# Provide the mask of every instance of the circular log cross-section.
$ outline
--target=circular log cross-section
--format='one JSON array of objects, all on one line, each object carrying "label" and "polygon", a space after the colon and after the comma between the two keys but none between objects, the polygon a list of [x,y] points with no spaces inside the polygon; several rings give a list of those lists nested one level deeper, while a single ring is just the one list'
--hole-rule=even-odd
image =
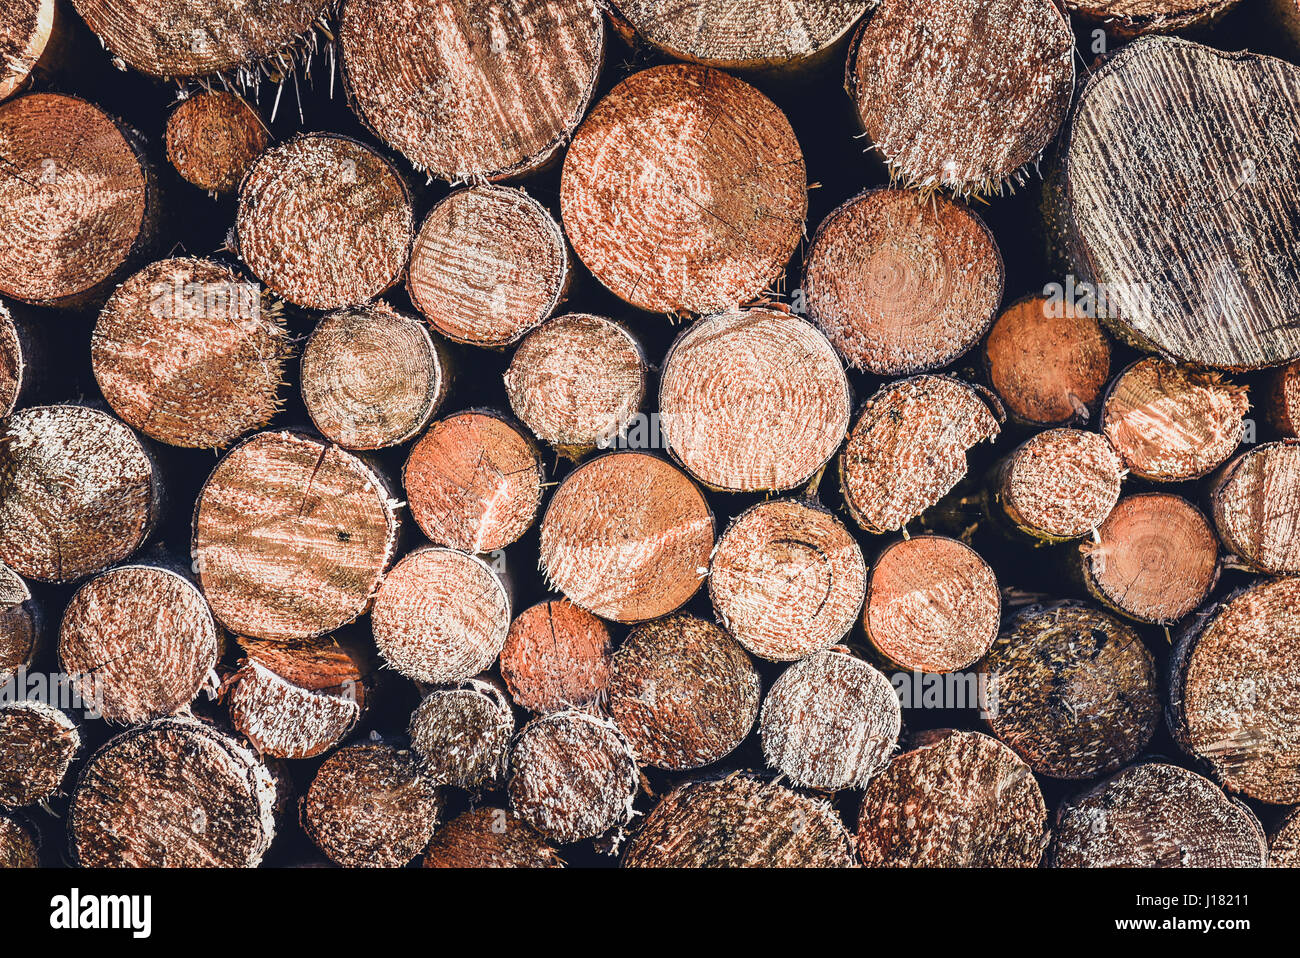
[{"label": "circular log cross-section", "polygon": [[239,643],[245,655],[238,668],[222,687],[233,726],[264,756],[289,759],[315,758],[342,742],[356,728],[366,704],[364,658],[328,637],[284,643],[242,638]]},{"label": "circular log cross-section", "polygon": [[[1264,405],[1270,421],[1285,436],[1293,438],[1300,437],[1300,360],[1279,369],[1273,374],[1269,383]],[[1300,1],[1296,7],[1300,15]]]},{"label": "circular log cross-section", "polygon": [[570,259],[562,230],[545,207],[521,190],[492,186],[480,186],[452,193],[434,206],[420,228],[413,245],[407,287],[411,300],[432,326],[453,341],[480,346],[498,347],[511,344],[552,315],[562,300],[570,283]]},{"label": "circular log cross-section", "polygon": [[109,415],[83,406],[43,406],[22,410],[0,424],[0,559],[23,576],[43,582],[68,582],[90,575],[130,556],[152,533],[160,508],[160,483],[153,461],[137,436],[123,423]]},{"label": "circular log cross-section", "polygon": [[[1172,37],[1147,37],[1126,46],[1092,73],[1073,110],[1066,162],[1070,242],[1082,272],[1107,291],[1113,326],[1136,345],[1178,361],[1228,369],[1253,369],[1300,359],[1300,325],[1278,319],[1300,314],[1300,251],[1292,240],[1300,175],[1291,162],[1291,145],[1300,135],[1300,67],[1275,58],[1243,53],[1228,53]],[[1237,124],[1241,115],[1269,117],[1263,123]],[[1171,203],[1169,197],[1199,197],[1186,203]]]},{"label": "circular log cross-section", "polygon": [[1087,421],[1108,380],[1111,347],[1097,320],[1067,302],[1034,295],[1010,306],[994,323],[984,347],[984,358],[990,382],[1012,418],[1039,427]]},{"label": "circular log cross-section", "polygon": [[611,672],[611,636],[602,620],[565,599],[540,602],[521,613],[511,625],[500,659],[501,675],[515,703],[534,712],[543,713],[571,708],[585,709],[605,700]]},{"label": "circular log cross-section", "polygon": [[504,779],[511,740],[515,730],[514,716],[505,695],[491,683],[471,680],[458,688],[434,690],[424,699],[411,716],[409,730],[412,750],[417,754],[424,774],[434,783],[468,789],[489,788]]},{"label": "circular log cross-section", "polygon": [[741,773],[721,780],[690,782],[670,792],[649,814],[628,847],[621,864],[626,868],[852,867],[855,863],[852,840],[831,805],[774,783],[763,783]]},{"label": "circular log cross-section", "polygon": [[258,112],[237,94],[223,90],[206,90],[182,100],[168,118],[165,131],[165,145],[167,158],[180,175],[191,184],[212,194],[228,194],[236,191],[246,172],[270,143],[270,135]]},{"label": "circular log cross-section", "polygon": [[0,23],[0,100],[9,97],[24,84],[43,55],[59,20],[56,0],[12,0],[7,5],[4,21]]},{"label": "circular log cross-section", "polygon": [[500,0],[487,11],[475,0],[345,0],[339,28],[343,73],[351,105],[368,127],[422,171],[451,182],[520,177],[548,164],[568,139],[590,103],[603,65],[606,33],[601,5],[589,0]]},{"label": "circular log cross-section", "polygon": [[678,771],[702,767],[729,755],[747,736],[759,711],[761,678],[743,648],[720,628],[694,616],[678,615],[634,628],[614,654],[608,693],[608,712],[641,765]]},{"label": "circular log cross-section", "polygon": [[111,295],[97,320],[91,340],[91,362],[96,381],[113,410],[132,426],[162,443],[191,448],[224,448],[241,435],[267,425],[281,406],[280,391],[290,347],[284,320],[256,285],[226,266],[210,260],[181,258],[157,261],[130,277]]},{"label": "circular log cross-section", "polygon": [[926,535],[898,541],[883,550],[868,578],[863,623],[867,637],[878,652],[899,668],[924,672],[945,673],[963,669],[982,657],[997,636],[1001,615],[1001,598],[995,573],[983,558],[963,542],[942,536]]},{"label": "circular log cross-section", "polygon": [[1273,575],[1300,575],[1300,441],[1290,440],[1257,446],[1230,462],[1215,479],[1210,495],[1215,525],[1226,547],[1247,564],[1261,572]]},{"label": "circular log cross-section", "polygon": [[1157,357],[1149,357],[1134,363],[1118,374],[1108,390],[1102,406],[1100,427],[1129,470],[1136,476],[1158,482],[1175,482],[1201,478],[1226,460],[1240,443],[1245,429],[1244,417],[1250,406],[1247,388],[1227,382],[1220,374],[1178,366]]},{"label": "circular log cross-section", "polygon": [[33,93],[0,104],[0,156],[5,157],[5,175],[0,176],[0,234],[7,238],[0,246],[0,293],[32,304],[72,306],[99,296],[149,245],[156,223],[158,196],[153,171],[140,157],[137,135],[88,102],[75,97],[50,93]]},{"label": "circular log cross-section", "polygon": [[1145,493],[1123,498],[1098,529],[1098,541],[1081,543],[1079,557],[1080,569],[1087,591],[1103,604],[1137,621],[1168,625],[1193,611],[1202,603],[1217,582],[1219,574],[1218,542],[1209,521],[1197,508],[1181,497],[1162,493]]},{"label": "circular log cross-section", "polygon": [[1037,782],[1028,768],[1008,747],[978,732],[946,731],[930,734],[924,744],[895,758],[866,788],[859,816],[858,848],[863,864],[869,867],[1037,867],[1048,839],[1046,807]]},{"label": "circular log cross-section", "polygon": [[39,868],[39,857],[40,849],[35,830],[11,816],[0,814],[0,872],[6,869]]},{"label": "circular log cross-section", "polygon": [[1300,868],[1300,809],[1294,809],[1287,814],[1271,837],[1269,857],[1269,867]]},{"label": "circular log cross-section", "polygon": [[758,504],[736,517],[719,540],[709,567],[709,593],[720,620],[736,639],[752,653],[772,661],[791,661],[836,644],[852,629],[864,597],[866,569],[860,547],[844,525],[830,512],[806,501],[774,500]]},{"label": "circular log cross-section", "polygon": [[19,808],[43,802],[60,789],[72,762],[81,748],[81,738],[76,726],[62,711],[35,701],[0,702],[0,808]]},{"label": "circular log cross-section", "polygon": [[614,0],[614,8],[645,41],[672,57],[723,69],[762,71],[788,71],[820,66],[872,4],[855,0],[795,0],[778,4],[757,0],[693,0],[683,3],[672,0]]},{"label": "circular log cross-section", "polygon": [[889,762],[901,732],[900,698],[885,675],[865,662],[837,647],[808,657],[790,666],[773,685],[764,700],[760,722],[761,740],[765,761],[799,786],[830,790],[861,788]]},{"label": "circular log cross-section", "polygon": [[240,187],[236,227],[238,251],[255,275],[286,300],[301,306],[325,310],[366,302],[396,285],[406,267],[413,233],[413,211],[407,187],[392,164],[367,145],[334,134],[307,134],[264,152],[249,170]]},{"label": "circular log cross-section", "polygon": [[536,829],[501,808],[482,807],[462,814],[436,831],[424,858],[424,867],[469,869],[486,868],[556,868],[565,866],[557,852]]},{"label": "circular log cross-section", "polygon": [[561,194],[563,226],[578,255],[599,281],[626,302],[652,312],[720,313],[755,299],[782,274],[803,235],[808,202],[806,170],[800,146],[786,117],[775,104],[744,82],[719,71],[693,65],[673,64],[642,71],[621,82],[596,106],[576,134],[564,160]]},{"label": "circular log cross-section", "polygon": [[864,530],[875,535],[898,531],[941,499],[968,473],[967,451],[981,441],[992,441],[1000,432],[999,416],[978,391],[959,380],[946,376],[922,375],[887,385],[866,402],[839,457],[841,485],[847,510]]},{"label": "circular log cross-section", "polygon": [[1175,649],[1170,684],[1170,725],[1183,748],[1208,763],[1216,779],[1229,789],[1271,804],[1300,804],[1300,726],[1295,721],[1300,704],[1300,577],[1266,581],[1239,593],[1193,621]]},{"label": "circular log cross-section", "polygon": [[354,620],[363,613],[393,555],[399,526],[394,503],[379,476],[358,458],[309,436],[283,431],[256,434],[227,453],[204,484],[194,515],[193,551],[202,586],[217,618],[235,634],[281,641],[322,635]]},{"label": "circular log cross-section", "polygon": [[1162,711],[1153,657],[1133,628],[1110,615],[1081,604],[1067,603],[1022,611],[995,642],[978,669],[989,679],[983,710],[992,731],[1037,773],[1060,779],[1086,779],[1113,772],[1137,756],[1153,736]]},{"label": "circular log cross-section", "polygon": [[421,771],[412,752],[380,744],[349,746],[333,754],[320,767],[301,804],[301,818],[304,831],[330,860],[346,868],[400,868],[419,855],[431,838],[445,805],[440,790]]},{"label": "circular log cross-section", "polygon": [[1128,38],[1147,33],[1170,33],[1205,25],[1218,19],[1236,5],[1241,0],[1065,0],[1065,8],[1089,22],[1103,24],[1108,32],[1121,38]]},{"label": "circular log cross-section", "polygon": [[368,305],[344,309],[324,317],[312,332],[302,353],[301,384],[304,403],[315,427],[327,438],[347,449],[372,450],[405,443],[427,426],[448,390],[449,374],[446,357],[423,324],[379,301]]},{"label": "circular log cross-section", "polygon": [[447,548],[427,547],[407,555],[386,575],[375,599],[371,617],[376,645],[387,663],[407,678],[427,684],[454,684],[474,676],[490,667],[503,648],[511,620],[510,600],[503,582],[487,563],[475,556]]},{"label": "circular log cross-section", "polygon": [[1050,0],[885,0],[856,34],[848,72],[848,85],[866,133],[897,179],[925,190],[940,187],[962,194],[999,192],[1008,180],[1020,181],[1023,166],[1035,162],[1064,121],[1074,85],[1074,38],[1065,14]]},{"label": "circular log cross-section", "polygon": [[485,411],[465,411],[437,421],[413,447],[403,470],[403,483],[412,516],[431,542],[473,553],[493,552],[513,543],[531,527],[542,502],[545,469],[539,450],[529,438],[501,416]]},{"label": "circular log cross-section", "polygon": [[1063,805],[1058,811],[1050,860],[1054,867],[1083,868],[1209,868],[1264,867],[1268,862],[1268,850],[1263,828],[1246,805],[1229,799],[1218,787],[1203,777],[1179,767],[1159,762],[1134,765]]},{"label": "circular log cross-section", "polygon": [[512,773],[508,787],[511,809],[518,816],[557,842],[564,843],[595,837],[627,823],[632,814],[632,805],[638,786],[638,770],[627,742],[612,724],[585,713],[564,710],[529,722],[517,738],[509,762]]},{"label": "circular log cross-section", "polygon": [[128,725],[174,715],[192,703],[215,668],[220,650],[220,638],[208,604],[198,587],[182,575],[159,566],[129,565],[110,569],[83,585],[68,603],[63,616],[59,640],[59,658],[64,670],[73,677],[80,695],[108,721]]},{"label": "circular log cross-section", "polygon": [[785,313],[755,309],[710,316],[692,325],[676,340],[665,359],[660,386],[661,427],[667,449],[696,478],[710,488],[728,492],[785,491],[810,479],[834,454],[847,433],[851,412],[851,395],[841,362],[826,337],[805,321]]},{"label": "circular log cross-section", "polygon": [[72,0],[77,11],[113,55],[143,73],[157,77],[187,77],[246,70],[293,46],[300,36],[309,32],[328,4],[328,0],[258,0],[254,3],[211,0],[157,0],[143,6],[131,0]]},{"label": "circular log cross-section", "polygon": [[706,499],[688,477],[661,458],[638,452],[619,452],[596,458],[570,473],[553,494],[540,528],[540,560],[547,579],[574,603],[602,617],[624,623],[642,622],[675,612],[695,594],[706,574],[716,534],[713,516]]},{"label": "circular log cross-section", "polygon": [[566,454],[577,456],[594,448],[611,446],[640,409],[646,393],[647,364],[639,343],[623,325],[602,317],[586,314],[570,314],[553,319],[529,334],[518,346],[503,379],[513,413],[539,438]]},{"label": "circular log cross-section", "polygon": [[165,719],[130,729],[110,741],[93,756],[78,778],[68,815],[70,839],[78,862],[85,867],[147,867],[170,868],[219,867],[257,867],[274,837],[275,781],[249,749],[223,734],[193,720]]},{"label": "circular log cross-section", "polygon": [[823,330],[848,365],[879,375],[898,376],[946,366],[971,348],[990,327],[1003,293],[1005,273],[1002,258],[991,232],[970,209],[941,195],[926,196],[907,189],[875,189],[856,196],[831,213],[816,230],[803,263],[807,315]]},{"label": "circular log cross-section", "polygon": [[1123,475],[1122,463],[1106,438],[1096,433],[1060,427],[1037,434],[1012,452],[998,468],[993,497],[1017,528],[1031,536],[1050,542],[1060,542],[1081,537],[1096,529],[1110,513],[1118,501]]}]

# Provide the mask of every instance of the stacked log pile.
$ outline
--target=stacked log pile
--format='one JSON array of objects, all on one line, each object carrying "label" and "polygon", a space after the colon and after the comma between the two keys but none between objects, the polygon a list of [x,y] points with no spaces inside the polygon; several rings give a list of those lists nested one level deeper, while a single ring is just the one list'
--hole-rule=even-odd
[{"label": "stacked log pile", "polygon": [[1285,47],[1297,5],[1171,0],[362,0],[237,3],[10,0],[0,16],[0,868],[33,866],[846,867],[1295,866],[1300,859],[1300,47]]}]

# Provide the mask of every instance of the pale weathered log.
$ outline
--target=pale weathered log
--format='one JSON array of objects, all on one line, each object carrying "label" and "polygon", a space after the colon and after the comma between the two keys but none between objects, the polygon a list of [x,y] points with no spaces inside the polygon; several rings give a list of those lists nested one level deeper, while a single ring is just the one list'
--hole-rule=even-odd
[{"label": "pale weathered log", "polygon": [[1300,439],[1256,446],[1232,460],[1211,481],[1209,494],[1215,525],[1224,544],[1238,559],[1261,572],[1274,575],[1300,575]]},{"label": "pale weathered log", "polygon": [[515,722],[508,700],[495,683],[471,679],[454,688],[436,689],[427,695],[411,716],[409,731],[412,749],[419,758],[423,773],[436,784],[471,789],[490,789],[504,779]]}]

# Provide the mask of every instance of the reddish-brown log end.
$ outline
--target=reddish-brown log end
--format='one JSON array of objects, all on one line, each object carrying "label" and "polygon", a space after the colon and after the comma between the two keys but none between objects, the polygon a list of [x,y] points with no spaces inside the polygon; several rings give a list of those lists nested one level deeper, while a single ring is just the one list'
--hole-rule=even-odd
[{"label": "reddish-brown log end", "polygon": [[464,813],[435,832],[424,859],[424,867],[469,869],[488,868],[552,868],[565,867],[562,859],[541,833],[504,809],[485,807]]},{"label": "reddish-brown log end", "polygon": [[534,712],[543,713],[569,708],[585,709],[605,701],[611,673],[611,636],[601,619],[563,599],[539,603],[521,613],[511,625],[500,659],[501,675],[515,703]]},{"label": "reddish-brown log end", "polygon": [[70,766],[80,749],[82,741],[77,727],[62,711],[39,702],[23,700],[0,705],[0,807],[19,808],[44,802],[61,788]]},{"label": "reddish-brown log end", "polygon": [[237,190],[246,172],[270,143],[270,135],[258,112],[239,96],[226,90],[204,90],[181,101],[168,118],[165,133],[165,146],[168,159],[182,177],[194,186],[214,194],[227,194]]},{"label": "reddish-brown log end", "polygon": [[7,98],[17,91],[25,82],[45,51],[56,25],[56,0],[12,0],[7,6],[5,18],[0,24],[0,100]]}]

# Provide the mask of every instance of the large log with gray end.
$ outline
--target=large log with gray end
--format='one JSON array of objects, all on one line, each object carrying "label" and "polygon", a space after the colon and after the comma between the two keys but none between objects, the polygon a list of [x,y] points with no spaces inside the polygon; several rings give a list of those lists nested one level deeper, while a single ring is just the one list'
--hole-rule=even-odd
[{"label": "large log with gray end", "polygon": [[[1117,333],[1139,347],[1181,361],[1228,369],[1254,369],[1300,358],[1300,254],[1292,240],[1300,203],[1300,181],[1288,146],[1300,133],[1300,66],[1252,53],[1227,53],[1171,37],[1146,37],[1127,46],[1097,69],[1084,87],[1073,114],[1066,155],[1066,188],[1071,248],[1078,270],[1088,281],[1106,287],[1115,315],[1108,320]],[[1270,116],[1269,122],[1242,122],[1242,117]]]},{"label": "large log with gray end", "polygon": [[746,774],[736,774],[720,780],[690,782],[667,794],[648,816],[630,843],[621,863],[625,868],[851,867],[856,864],[852,840],[830,804],[774,783],[763,783]]},{"label": "large log with gray end", "polygon": [[1057,813],[1049,862],[1054,867],[1112,868],[1116,867],[1197,868],[1264,867],[1268,862],[1268,845],[1262,826],[1247,806],[1226,796],[1215,784],[1200,776],[1177,766],[1154,762],[1132,766],[1062,805]]}]

